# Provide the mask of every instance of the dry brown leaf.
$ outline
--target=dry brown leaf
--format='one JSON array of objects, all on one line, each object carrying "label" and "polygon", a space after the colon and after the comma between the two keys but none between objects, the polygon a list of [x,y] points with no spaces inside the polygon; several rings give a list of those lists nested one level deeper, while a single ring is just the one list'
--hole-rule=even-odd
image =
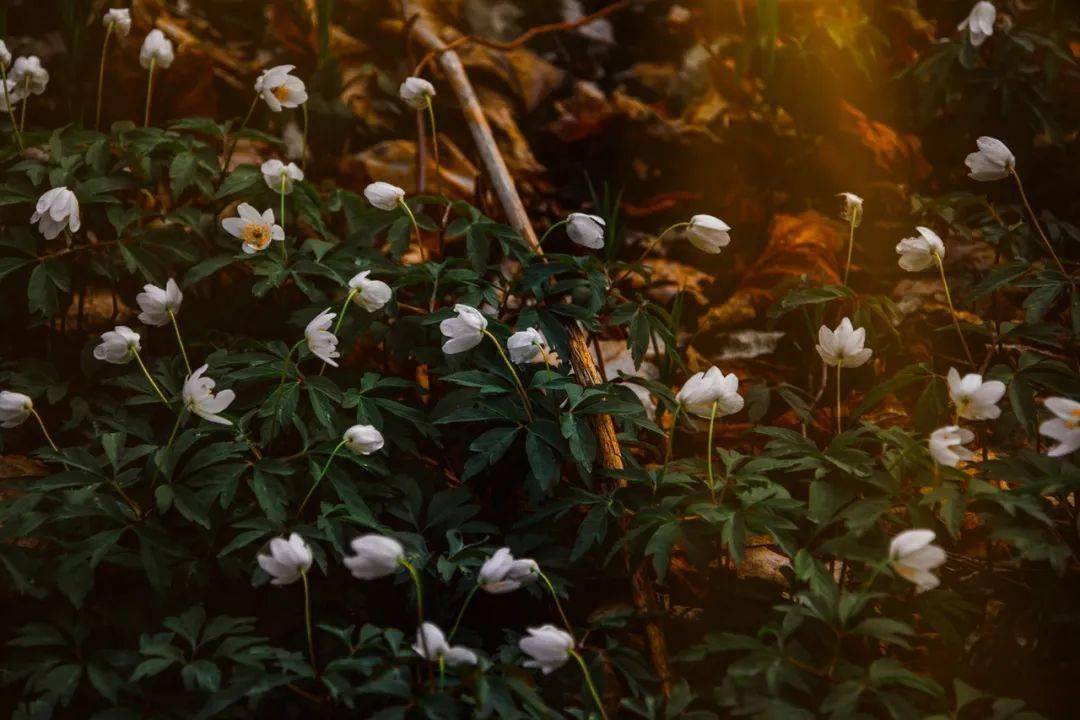
[{"label": "dry brown leaf", "polygon": [[884,123],[870,119],[861,111],[845,101],[840,101],[838,125],[842,137],[832,142],[826,142],[823,146],[828,164],[839,162],[851,162],[849,142],[854,141],[857,147],[869,152],[874,166],[878,171],[886,173],[895,179],[920,180],[930,175],[931,168],[922,153],[920,139],[912,135],[902,135]]}]

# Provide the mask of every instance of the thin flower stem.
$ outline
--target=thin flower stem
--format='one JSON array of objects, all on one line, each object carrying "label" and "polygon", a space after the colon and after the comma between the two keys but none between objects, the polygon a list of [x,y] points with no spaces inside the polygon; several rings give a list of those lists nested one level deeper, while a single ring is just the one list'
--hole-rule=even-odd
[{"label": "thin flower stem", "polygon": [[476,583],[470,590],[464,601],[453,625],[447,637],[448,642],[452,640],[458,629],[465,613],[468,607],[476,593],[480,588],[480,584]]},{"label": "thin flower stem", "polygon": [[[344,302],[336,323],[334,329],[333,334],[337,336],[344,319],[347,310],[353,297],[360,291],[353,287],[348,294]],[[328,365],[324,360],[321,369],[320,367],[319,376],[323,375]]]},{"label": "thin flower stem", "polygon": [[285,233],[285,218],[286,210],[285,206],[286,192],[285,190],[287,177],[284,171],[281,174],[280,197],[280,209],[281,225],[283,233],[282,246],[282,258],[283,266],[287,261],[287,236]]},{"label": "thin flower stem", "polygon": [[3,85],[4,101],[11,119],[13,132],[20,150],[24,150],[20,129],[16,120],[12,103],[8,92],[6,68],[0,62],[0,81]]},{"label": "thin flower stem", "polygon": [[310,663],[317,675],[319,672],[316,662],[316,658],[312,627],[312,620],[309,583],[306,570],[301,570],[301,577],[304,591],[305,625],[307,638]]},{"label": "thin flower stem", "polygon": [[546,239],[552,232],[558,228],[566,225],[569,223],[569,219],[563,219],[550,226],[543,234],[540,238],[537,244],[537,248],[541,247]]},{"label": "thin flower stem", "polygon": [[564,611],[561,604],[555,589],[549,578],[541,571],[537,574],[545,584],[551,595],[559,615],[569,634],[573,637],[573,628]]},{"label": "thin flower stem", "polygon": [[102,97],[105,67],[107,54],[107,50],[114,28],[115,23],[109,23],[105,33],[99,69],[99,73],[97,93],[97,99],[95,119],[95,130],[100,130],[100,125],[102,102]]},{"label": "thin flower stem", "polygon": [[165,397],[161,389],[151,375],[137,350],[132,349],[133,355],[150,384],[159,398],[167,407],[171,404],[169,402]]},{"label": "thin flower stem", "polygon": [[429,672],[429,681],[433,683],[431,654],[427,642],[426,635],[423,631],[424,619],[423,596],[423,591],[422,582],[417,568],[411,563],[404,559],[398,560],[407,570],[414,584],[416,595],[418,630],[418,635],[425,659],[427,660]]},{"label": "thin flower stem", "polygon": [[184,410],[181,410],[177,415],[177,417],[164,449],[170,448],[176,436],[184,414]]},{"label": "thin flower stem", "polygon": [[529,420],[531,423],[534,418],[531,405],[525,389],[512,363],[507,355],[498,339],[489,331],[485,329],[483,332],[492,341],[513,377],[519,394],[523,401],[524,405]]},{"label": "thin flower stem", "polygon": [[28,73],[24,85],[24,92],[25,94],[20,114],[20,119],[19,130],[24,132],[25,126],[26,115],[30,94],[29,90],[31,81],[31,77]]},{"label": "thin flower stem", "polygon": [[417,242],[421,256],[422,261],[427,262],[427,255],[423,243],[420,229],[414,214],[411,209],[405,201],[402,198],[398,203],[406,213],[410,220],[415,232]]},{"label": "thin flower stem", "polygon": [[185,346],[183,342],[181,333],[175,313],[169,309],[168,314],[174,328],[180,350],[189,376],[192,374],[192,369],[186,351]]},{"label": "thin flower stem", "polygon": [[142,514],[142,510],[138,503],[127,494],[119,483],[115,480],[111,480],[110,483],[120,496],[125,501],[135,514],[137,518],[141,518]]},{"label": "thin flower stem", "polygon": [[946,298],[952,319],[967,358],[972,367],[976,365],[961,328],[958,317],[952,299],[947,279],[945,275],[942,260],[935,253],[934,257],[939,270],[943,285]]},{"label": "thin flower stem", "polygon": [[600,696],[583,657],[575,650],[570,650],[570,654],[575,658],[581,668],[587,685],[594,702],[601,716],[602,720],[607,720],[607,715]]},{"label": "thin flower stem", "polygon": [[666,475],[673,449],[673,445],[678,421],[682,408],[682,403],[677,405],[672,417],[672,422],[666,444],[663,465],[657,483],[658,487],[662,483]]},{"label": "thin flower stem", "polygon": [[852,259],[853,254],[854,238],[856,226],[854,213],[853,213],[849,223],[849,239],[847,256],[844,275],[844,285],[847,286]]},{"label": "thin flower stem", "polygon": [[238,141],[238,134],[246,128],[251,118],[259,100],[259,95],[256,94],[240,126],[234,134],[231,142],[225,156],[222,168],[223,173],[227,171]]},{"label": "thin flower stem", "polygon": [[292,356],[298,349],[305,340],[301,340],[292,346],[283,361],[282,369],[279,381],[279,387],[284,384],[285,378],[287,373],[289,362]]},{"label": "thin flower stem", "polygon": [[148,70],[148,87],[144,113],[144,127],[148,127],[151,109],[153,86],[153,78],[156,65],[156,58],[151,56],[150,64]]},{"label": "thin flower stem", "polygon": [[836,426],[838,435],[842,433],[842,414],[841,391],[841,379],[842,363],[838,363],[836,366]]},{"label": "thin flower stem", "polygon": [[321,482],[336,455],[347,441],[343,438],[333,450],[323,467],[319,475],[306,495],[301,503],[297,512],[297,517],[302,516],[304,508]]},{"label": "thin flower stem", "polygon": [[1039,236],[1042,240],[1062,274],[1068,279],[1070,283],[1075,285],[1072,280],[1041,226],[1028,199],[1021,178],[1013,166],[1010,171],[1016,183],[1023,203]]},{"label": "thin flower stem", "polygon": [[707,462],[708,486],[713,503],[716,504],[717,499],[716,497],[715,484],[713,470],[713,453],[714,427],[717,409],[718,409],[718,401],[714,401],[711,409],[707,441]]},{"label": "thin flower stem", "polygon": [[445,666],[446,668],[445,658],[443,655],[439,655],[438,661],[439,675],[439,691],[443,690],[445,682]]},{"label": "thin flower stem", "polygon": [[435,186],[436,194],[441,194],[441,166],[436,121],[431,96],[427,96],[427,109],[430,122],[430,126],[435,164]]},{"label": "thin flower stem", "polygon": [[[635,265],[640,264],[668,233],[676,229],[689,226],[691,224],[685,221],[674,224],[667,228],[650,243],[634,263]],[[631,271],[627,268],[611,285],[616,285],[627,277]]]},{"label": "thin flower stem", "polygon": [[308,153],[307,149],[308,145],[309,116],[307,104],[306,102],[301,106],[302,110],[303,121],[302,142],[301,165],[302,171],[306,171],[306,162]]},{"label": "thin flower stem", "polygon": [[37,421],[44,436],[50,446],[55,453],[59,454],[59,450],[48,431],[41,417],[35,409],[31,407],[30,411]]}]

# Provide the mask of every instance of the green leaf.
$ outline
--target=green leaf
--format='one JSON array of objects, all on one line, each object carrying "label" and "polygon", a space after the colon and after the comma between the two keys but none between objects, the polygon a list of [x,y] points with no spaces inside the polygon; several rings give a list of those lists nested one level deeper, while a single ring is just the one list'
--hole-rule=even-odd
[{"label": "green leaf", "polygon": [[169,172],[171,183],[172,194],[174,198],[179,198],[183,191],[194,182],[197,169],[197,163],[195,155],[190,152],[183,152],[176,155],[171,163]]}]

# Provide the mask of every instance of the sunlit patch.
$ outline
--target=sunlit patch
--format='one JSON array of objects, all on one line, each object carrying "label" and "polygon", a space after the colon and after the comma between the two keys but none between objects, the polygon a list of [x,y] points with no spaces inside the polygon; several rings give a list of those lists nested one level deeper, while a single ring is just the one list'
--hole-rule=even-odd
[{"label": "sunlit patch", "polygon": [[242,234],[242,239],[245,244],[258,250],[264,249],[270,243],[270,233],[269,228],[262,224],[256,223],[248,223],[244,228]]}]

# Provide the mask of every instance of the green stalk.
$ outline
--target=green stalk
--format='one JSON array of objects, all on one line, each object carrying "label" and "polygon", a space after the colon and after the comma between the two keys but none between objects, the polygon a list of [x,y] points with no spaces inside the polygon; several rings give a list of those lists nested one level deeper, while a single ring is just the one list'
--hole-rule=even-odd
[{"label": "green stalk", "polygon": [[104,39],[100,64],[97,93],[97,99],[95,119],[95,130],[99,130],[102,104],[102,98],[104,75],[107,52],[108,45],[113,32],[115,23],[109,23],[107,27]]},{"label": "green stalk", "polygon": [[[334,336],[338,336],[340,328],[343,322],[347,310],[350,305],[352,298],[360,291],[355,288],[351,288],[344,302],[333,331]],[[324,360],[321,369],[320,367],[319,376],[323,375],[328,365]]]},{"label": "green stalk", "polygon": [[530,422],[533,420],[532,408],[525,389],[511,361],[504,351],[500,342],[491,332],[485,329],[483,332],[487,337],[491,339],[507,367],[510,371],[514,380],[519,394],[523,401],[528,418]]},{"label": "green stalk", "polygon": [[538,571],[539,576],[549,590],[561,619],[569,634],[573,637],[573,629],[563,609],[554,587],[549,579],[542,571]]},{"label": "green stalk", "polygon": [[673,444],[678,422],[682,407],[681,403],[677,405],[673,414],[671,428],[668,436],[666,445],[663,465],[657,483],[658,487],[662,483],[666,475],[673,449]]},{"label": "green stalk", "polygon": [[153,77],[156,64],[156,57],[151,57],[148,75],[148,87],[144,113],[144,127],[148,127],[150,115],[153,87]]},{"label": "green stalk", "polygon": [[422,261],[427,262],[427,257],[426,252],[422,240],[421,232],[415,217],[411,209],[405,201],[402,199],[397,202],[403,209],[408,216],[414,229],[418,246],[421,256]]},{"label": "green stalk", "polygon": [[1069,281],[1075,288],[1075,284],[1066,270],[1063,264],[1043,230],[1029,202],[1021,179],[1014,167],[1011,167],[1010,172],[1016,183],[1023,203],[1041,239],[1054,260],[1060,271]]},{"label": "green stalk", "polygon": [[[287,177],[285,172],[281,172],[280,199],[280,209],[281,225],[284,236],[285,228],[285,200],[286,194],[285,190]],[[287,234],[282,241],[282,262],[284,267],[287,261]]]},{"label": "green stalk", "polygon": [[192,370],[182,338],[181,333],[175,313],[171,310],[167,310],[168,314],[175,331],[181,353],[189,376],[192,374]]},{"label": "green stalk", "polygon": [[581,668],[587,685],[594,702],[596,705],[602,719],[607,720],[606,712],[599,694],[583,657],[575,650],[568,651],[576,660]]},{"label": "green stalk", "polygon": [[260,96],[256,94],[242,123],[234,135],[225,156],[222,168],[223,173],[227,171],[230,162],[235,150],[238,139],[238,135],[248,124],[253,114]]},{"label": "green stalk", "polygon": [[319,671],[316,662],[316,658],[312,627],[312,621],[309,584],[306,570],[301,570],[301,577],[303,585],[304,595],[305,619],[305,623],[308,645],[309,658],[312,667],[318,675]]},{"label": "green stalk", "polygon": [[842,433],[842,414],[841,391],[841,378],[842,362],[838,362],[836,369],[836,419],[837,433],[838,435]]},{"label": "green stalk", "polygon": [[441,193],[441,177],[440,179],[441,167],[438,138],[437,136],[436,121],[431,97],[427,95],[427,109],[431,127],[431,133],[433,148],[433,152],[435,163],[435,188],[437,194]]},{"label": "green stalk", "polygon": [[546,238],[556,229],[563,226],[567,225],[569,223],[569,219],[564,219],[557,222],[552,225],[546,230],[538,241],[537,248],[541,247]]},{"label": "green stalk", "polygon": [[309,117],[307,104],[306,102],[302,105],[303,125],[302,146],[301,167],[302,171],[306,171],[307,149],[307,144],[309,121]]},{"label": "green stalk", "polygon": [[471,589],[465,599],[454,623],[454,624],[446,638],[448,642],[452,640],[462,620],[466,610],[474,596],[481,586],[477,582]]},{"label": "green stalk", "polygon": [[22,139],[20,129],[15,117],[14,110],[10,98],[7,86],[7,77],[6,68],[0,62],[0,81],[3,85],[4,98],[12,123],[13,132],[20,150],[24,150],[24,145]]},{"label": "green stalk", "polygon": [[[690,222],[683,222],[674,224],[666,229],[649,244],[634,264],[640,264],[648,255],[660,242],[668,233],[676,229],[689,226]],[[615,286],[630,274],[630,270],[626,269],[611,285]]]},{"label": "green stalk", "polygon": [[29,90],[31,79],[30,75],[28,74],[25,81],[24,91],[26,94],[22,102],[23,102],[20,115],[20,123],[19,128],[22,132],[25,128],[26,113],[30,95]]},{"label": "green stalk", "polygon": [[159,386],[152,377],[141,357],[138,351],[132,348],[133,355],[150,384],[159,398],[167,407],[171,404],[169,402],[165,397]]},{"label": "green stalk", "polygon": [[856,227],[855,222],[855,215],[853,211],[850,220],[849,239],[847,257],[844,276],[844,285],[847,286],[849,273],[853,254],[854,236]]},{"label": "green stalk", "polygon": [[177,415],[177,417],[164,449],[169,449],[175,438],[181,423],[184,413],[183,408]]},{"label": "green stalk", "polygon": [[281,373],[279,381],[279,387],[284,384],[285,379],[288,368],[289,361],[293,354],[305,340],[301,340],[292,346],[284,359]]},{"label": "green stalk", "polygon": [[968,360],[972,367],[976,365],[961,328],[959,321],[951,296],[947,279],[945,275],[942,260],[935,252],[934,257],[940,273],[946,298],[952,319],[962,345]]},{"label": "green stalk", "polygon": [[44,436],[50,446],[55,453],[60,454],[59,450],[48,431],[41,417],[35,409],[31,407],[30,411],[37,421]]},{"label": "green stalk", "polygon": [[713,471],[713,449],[714,427],[715,419],[718,406],[718,401],[714,401],[712,407],[710,416],[707,443],[707,462],[708,484],[713,503],[716,504],[716,498],[715,485]]},{"label": "green stalk", "polygon": [[298,517],[302,516],[304,508],[314,492],[321,482],[334,458],[340,450],[345,445],[346,440],[342,439],[331,453],[315,482],[309,490],[298,509],[297,514]]}]

